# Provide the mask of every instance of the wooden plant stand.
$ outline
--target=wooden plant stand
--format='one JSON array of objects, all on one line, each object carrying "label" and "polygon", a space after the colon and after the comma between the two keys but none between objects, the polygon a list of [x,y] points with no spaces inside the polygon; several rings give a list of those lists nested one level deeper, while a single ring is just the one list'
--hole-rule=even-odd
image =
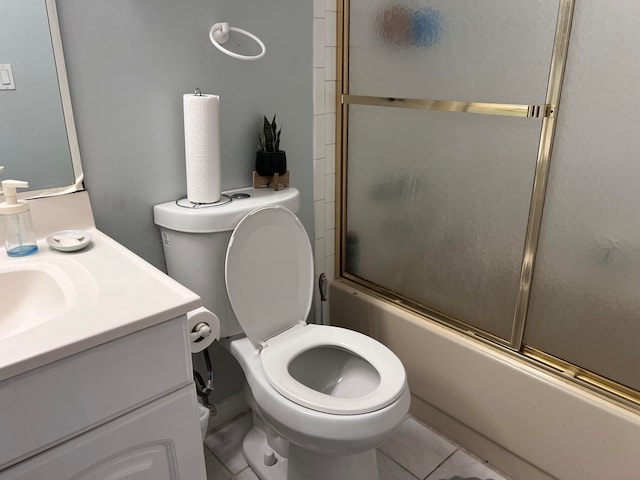
[{"label": "wooden plant stand", "polygon": [[274,174],[274,176],[262,176],[258,175],[256,171],[253,171],[253,188],[258,188],[266,186],[270,186],[275,191],[279,191],[281,185],[287,188],[290,184],[290,177],[288,169],[284,174],[281,175],[277,173]]}]

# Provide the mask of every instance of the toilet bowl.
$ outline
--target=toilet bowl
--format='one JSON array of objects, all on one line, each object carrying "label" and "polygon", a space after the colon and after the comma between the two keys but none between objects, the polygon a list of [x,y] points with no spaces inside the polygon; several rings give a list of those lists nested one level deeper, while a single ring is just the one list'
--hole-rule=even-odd
[{"label": "toilet bowl", "polygon": [[[400,392],[389,394],[387,404],[378,409],[363,413],[345,413],[339,414],[324,412],[301,405],[280,394],[271,384],[270,378],[266,376],[261,356],[246,337],[231,342],[231,352],[237,358],[245,373],[252,400],[262,417],[281,437],[302,448],[331,455],[351,455],[375,448],[385,441],[406,416],[409,407],[410,397],[408,388],[403,388]],[[294,328],[306,330],[305,334],[315,335],[319,329],[327,329],[328,326],[308,325]],[[333,403],[337,399],[326,393],[328,403]],[[344,330],[336,327],[328,327],[337,330]],[[357,396],[349,400],[357,400]]]},{"label": "toilet bowl", "polygon": [[297,404],[320,412],[344,415],[368,413],[383,408],[399,397],[406,387],[404,369],[396,356],[384,346],[368,337],[347,329],[300,323],[269,341],[269,348],[262,349],[261,360],[265,375],[272,387],[283,396]]},{"label": "toilet bowl", "polygon": [[305,321],[310,309],[313,292],[313,261],[310,243],[304,227],[291,211],[282,206],[266,206],[251,212],[238,223],[228,244],[225,265],[225,277],[229,300],[246,337],[231,342],[231,351],[243,368],[252,395],[260,414],[271,428],[289,443],[287,479],[330,478],[334,479],[377,478],[375,447],[381,444],[401,422],[408,410],[410,399],[404,368],[399,360],[387,347],[360,333],[332,326],[308,325]]},{"label": "toilet bowl", "polygon": [[408,412],[410,396],[403,364],[387,347],[360,333],[336,327],[306,323],[312,304],[314,285],[313,258],[310,241],[302,224],[291,210],[299,208],[299,193],[294,187],[278,192],[261,189],[244,189],[228,193],[230,198],[250,198],[231,202],[227,206],[211,207],[170,202],[154,207],[155,221],[160,225],[169,274],[202,296],[205,306],[218,314],[221,321],[221,335],[244,371],[246,379],[245,394],[254,414],[254,427],[243,440],[243,450],[249,464],[262,480],[378,480],[375,448],[384,442],[400,424]]}]

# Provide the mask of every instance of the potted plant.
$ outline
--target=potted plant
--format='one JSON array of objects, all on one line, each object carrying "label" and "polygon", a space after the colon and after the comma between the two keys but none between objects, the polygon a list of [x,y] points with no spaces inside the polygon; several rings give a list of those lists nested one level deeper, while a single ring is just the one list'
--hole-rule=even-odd
[{"label": "potted plant", "polygon": [[256,172],[261,176],[274,176],[276,173],[282,175],[287,172],[286,157],[285,152],[279,149],[280,142],[281,128],[279,129],[276,123],[276,116],[275,113],[271,123],[264,114],[261,127],[258,132],[259,144],[259,149],[256,154],[256,163],[255,161]]}]

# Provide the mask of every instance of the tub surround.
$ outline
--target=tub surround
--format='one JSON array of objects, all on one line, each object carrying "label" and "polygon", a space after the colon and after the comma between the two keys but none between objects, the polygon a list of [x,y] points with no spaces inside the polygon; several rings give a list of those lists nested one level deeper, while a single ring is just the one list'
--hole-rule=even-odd
[{"label": "tub surround", "polygon": [[603,478],[636,478],[640,462],[636,453],[640,440],[640,415],[478,341],[369,295],[344,279],[331,284],[331,319],[333,324],[357,330],[379,340],[396,353],[405,366],[413,397],[411,413],[461,445],[479,455],[513,478],[532,480],[548,480],[554,478],[565,480],[599,480]]}]

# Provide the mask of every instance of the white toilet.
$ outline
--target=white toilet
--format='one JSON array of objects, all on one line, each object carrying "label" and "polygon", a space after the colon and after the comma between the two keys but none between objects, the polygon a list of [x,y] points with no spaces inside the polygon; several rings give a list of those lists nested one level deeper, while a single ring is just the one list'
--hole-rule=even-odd
[{"label": "white toilet", "polygon": [[374,449],[387,439],[408,413],[410,397],[403,365],[391,351],[370,337],[345,329],[306,323],[313,297],[314,279],[312,250],[304,227],[291,210],[299,210],[299,191],[291,187],[277,193],[269,189],[244,189],[227,193],[234,201],[221,206],[190,208],[174,201],[154,207],[155,222],[161,227],[168,273],[202,296],[205,306],[218,314],[221,322],[221,337],[230,337],[230,351],[243,368],[247,380],[246,395],[254,413],[254,426],[244,439],[243,450],[249,464],[262,480],[338,480],[379,479]]}]

